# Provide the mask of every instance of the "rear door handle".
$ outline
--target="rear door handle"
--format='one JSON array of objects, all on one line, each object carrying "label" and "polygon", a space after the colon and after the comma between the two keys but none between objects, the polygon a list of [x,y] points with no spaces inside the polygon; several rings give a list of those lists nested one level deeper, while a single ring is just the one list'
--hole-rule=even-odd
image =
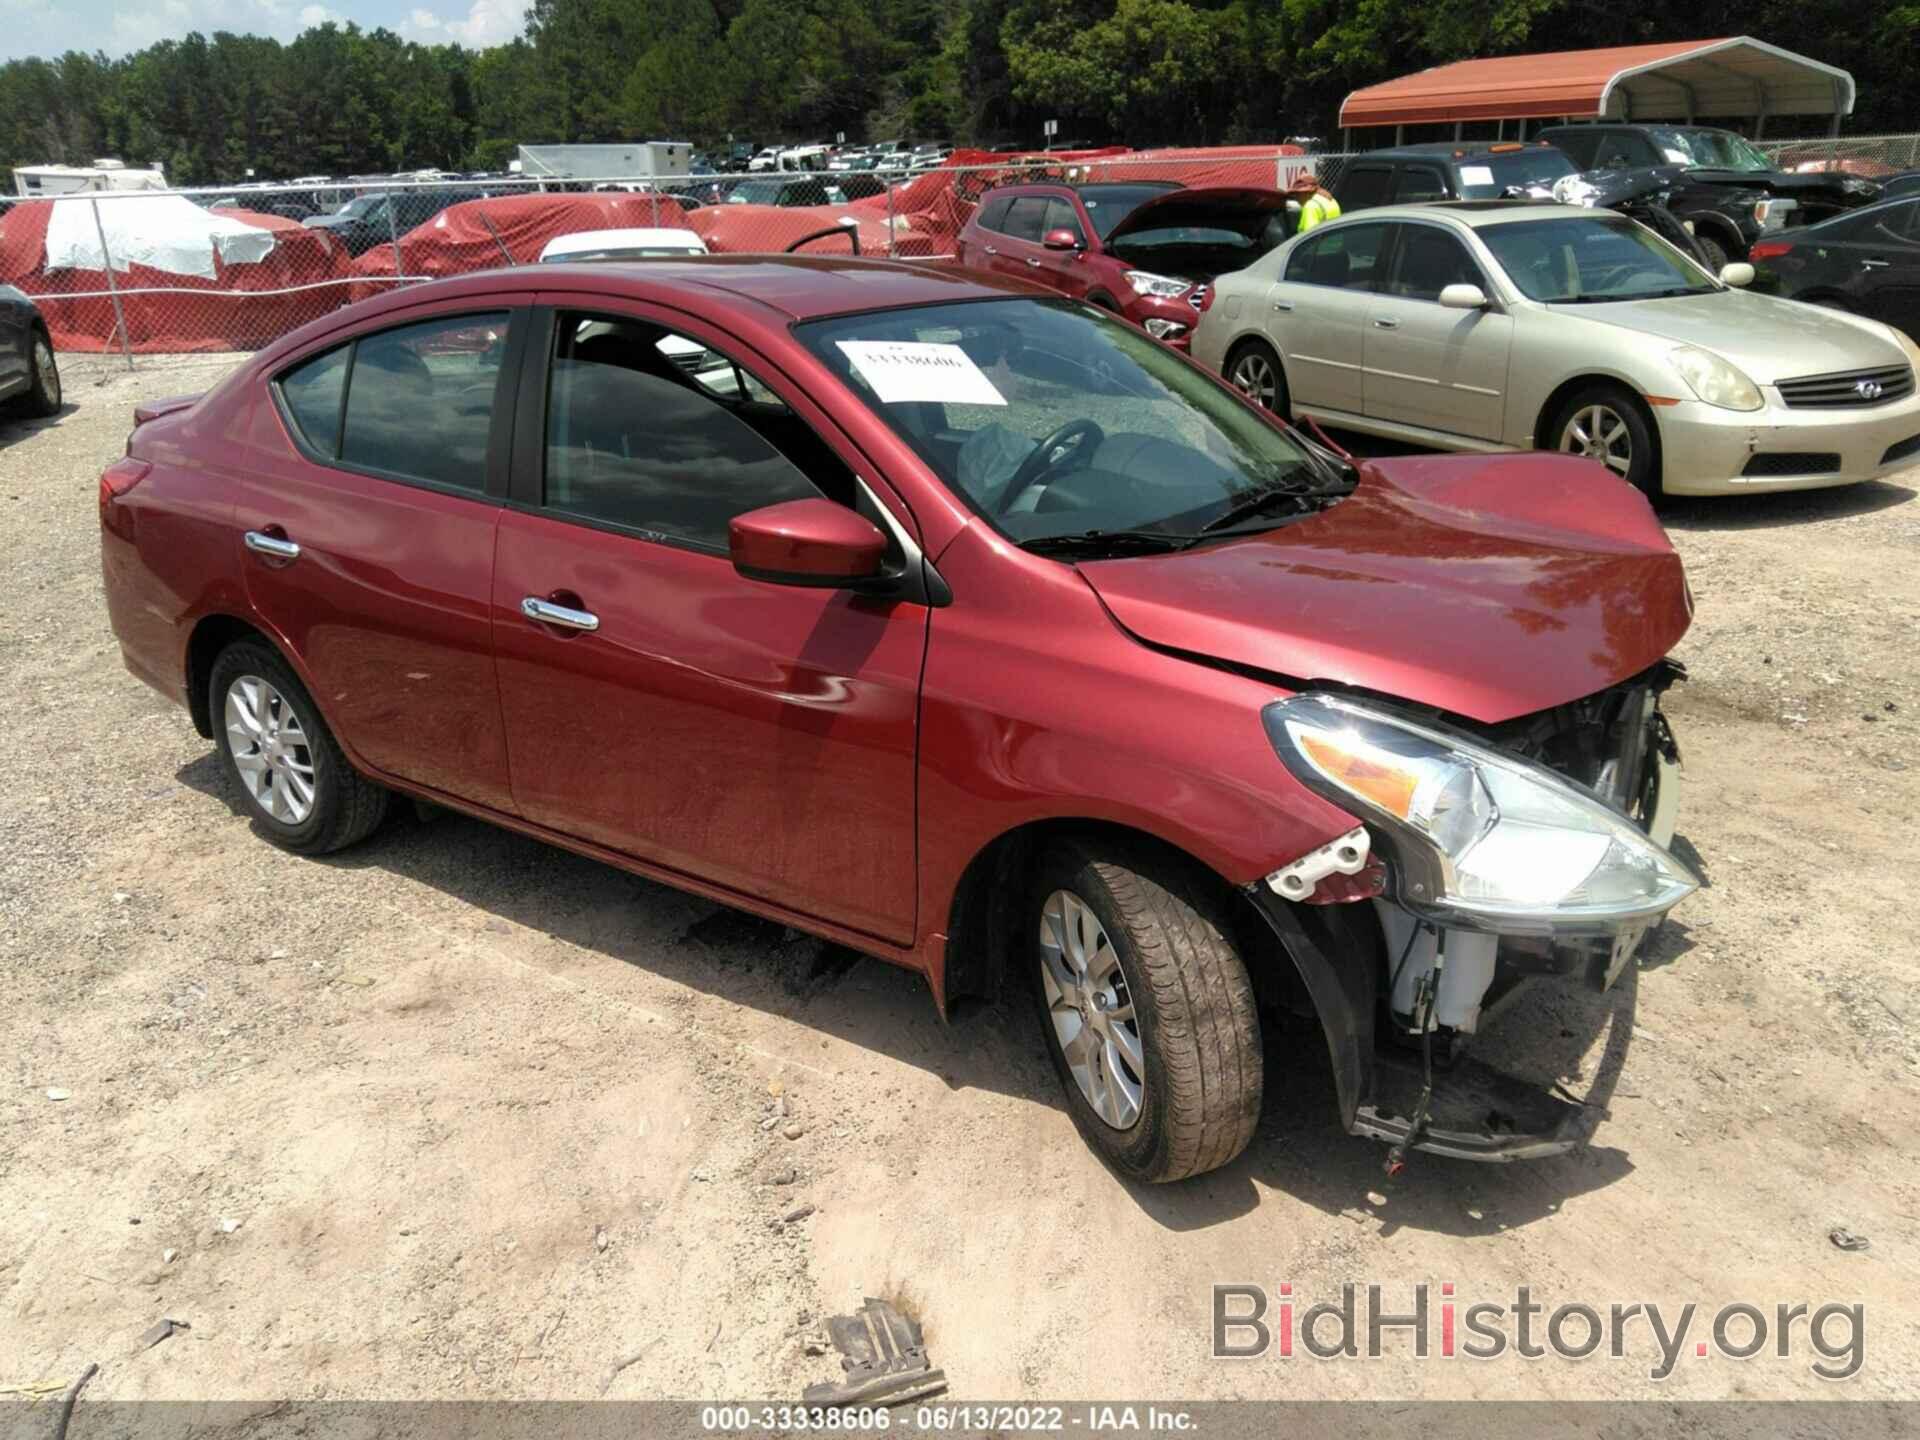
[{"label": "rear door handle", "polygon": [[600,620],[593,613],[560,605],[534,596],[527,596],[521,603],[523,614],[535,621],[564,628],[589,632],[597,630]]},{"label": "rear door handle", "polygon": [[999,254],[997,247],[989,245],[984,248],[984,253],[990,256],[996,256]]},{"label": "rear door handle", "polygon": [[1272,302],[1272,308],[1277,311],[1290,312],[1294,309],[1294,304],[1289,300],[1276,300]]},{"label": "rear door handle", "polygon": [[1390,330],[1398,328],[1399,320],[1391,318],[1375,318],[1372,323],[1377,328]]},{"label": "rear door handle", "polygon": [[1035,268],[1040,268],[1041,262],[1038,258],[1027,257],[1025,263],[1029,266]]},{"label": "rear door handle", "polygon": [[1870,269],[1885,268],[1891,263],[1887,260],[1882,258],[1865,258],[1860,261],[1862,268]]},{"label": "rear door handle", "polygon": [[289,561],[297,560],[303,552],[298,544],[290,540],[258,531],[247,531],[244,536],[244,544],[249,550],[278,559]]}]

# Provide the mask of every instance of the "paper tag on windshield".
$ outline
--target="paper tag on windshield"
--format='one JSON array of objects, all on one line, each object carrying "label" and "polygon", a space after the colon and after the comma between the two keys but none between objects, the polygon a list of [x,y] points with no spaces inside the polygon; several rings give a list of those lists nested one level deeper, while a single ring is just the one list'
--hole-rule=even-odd
[{"label": "paper tag on windshield", "polygon": [[1492,168],[1485,166],[1462,165],[1459,170],[1460,180],[1463,185],[1493,185]]},{"label": "paper tag on windshield", "polygon": [[836,342],[882,403],[944,402],[948,403],[1002,406],[1008,403],[960,345],[940,343],[840,341]]}]

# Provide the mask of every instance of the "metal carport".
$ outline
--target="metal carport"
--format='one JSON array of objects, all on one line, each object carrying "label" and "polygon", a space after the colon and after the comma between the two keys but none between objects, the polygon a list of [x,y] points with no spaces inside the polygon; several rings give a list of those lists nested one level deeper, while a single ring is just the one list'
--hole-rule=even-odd
[{"label": "metal carport", "polygon": [[1855,82],[1849,72],[1749,37],[1741,37],[1487,58],[1444,65],[1352,92],[1341,106],[1342,129],[1376,126],[1407,126],[1487,121],[1580,119],[1691,121],[1706,117],[1751,119],[1753,138],[1760,138],[1769,117],[1830,115],[1832,134],[1855,104]]}]

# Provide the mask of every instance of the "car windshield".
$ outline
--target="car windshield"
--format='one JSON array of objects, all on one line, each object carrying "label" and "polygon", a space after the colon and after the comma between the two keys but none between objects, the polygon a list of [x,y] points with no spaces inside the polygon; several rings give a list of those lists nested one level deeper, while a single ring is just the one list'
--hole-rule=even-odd
[{"label": "car windshield", "polygon": [[1460,199],[1490,199],[1503,197],[1508,191],[1549,191],[1554,182],[1565,175],[1575,173],[1576,168],[1562,152],[1549,146],[1537,146],[1523,150],[1483,155],[1457,162]]},{"label": "car windshield", "polygon": [[1161,542],[1157,548],[1177,548],[1202,534],[1265,528],[1320,508],[1351,488],[1346,475],[1165,347],[1130,325],[1065,299],[1012,298],[873,312],[806,323],[795,332],[847,387],[906,441],[952,490],[1008,537],[1038,549],[1070,537],[1097,553],[1103,541]]},{"label": "car windshield", "polygon": [[1710,293],[1720,286],[1667,242],[1627,218],[1611,214],[1589,214],[1484,225],[1475,232],[1527,299],[1548,303],[1602,303]]},{"label": "car windshield", "polygon": [[1749,141],[1734,132],[1708,128],[1659,127],[1648,133],[1670,163],[1700,167],[1748,172],[1772,171],[1775,167],[1767,156]]},{"label": "car windshield", "polygon": [[1080,196],[1099,237],[1104,240],[1122,219],[1147,201],[1180,187],[1166,183],[1149,183],[1129,184],[1115,183],[1080,187]]},{"label": "car windshield", "polygon": [[368,218],[375,210],[384,203],[386,197],[382,194],[370,194],[357,197],[341,206],[337,213],[342,216],[358,219]]}]

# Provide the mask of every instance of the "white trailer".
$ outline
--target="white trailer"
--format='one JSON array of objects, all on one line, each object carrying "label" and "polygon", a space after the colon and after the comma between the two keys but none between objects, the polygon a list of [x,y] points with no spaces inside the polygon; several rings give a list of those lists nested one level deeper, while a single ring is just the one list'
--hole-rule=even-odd
[{"label": "white trailer", "polygon": [[22,196],[40,197],[83,192],[165,190],[168,184],[162,168],[156,164],[149,168],[129,168],[120,159],[98,158],[89,166],[47,165],[14,167],[16,190]]},{"label": "white trailer", "polygon": [[519,146],[518,172],[530,179],[577,180],[623,180],[646,181],[687,177],[693,148],[687,141],[649,141],[620,144],[570,144]]}]

